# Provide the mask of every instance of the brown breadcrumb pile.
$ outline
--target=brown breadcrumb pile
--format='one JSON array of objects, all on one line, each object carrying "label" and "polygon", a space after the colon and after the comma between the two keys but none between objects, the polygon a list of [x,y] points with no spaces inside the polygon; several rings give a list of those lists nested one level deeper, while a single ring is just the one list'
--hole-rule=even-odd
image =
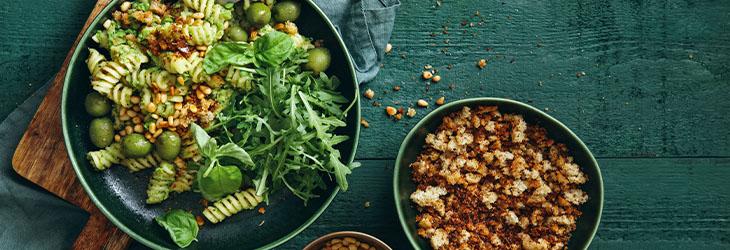
[{"label": "brown breadcrumb pile", "polygon": [[424,150],[412,165],[412,179],[417,185],[417,190],[410,197],[421,212],[417,217],[419,235],[429,239],[434,249],[565,249],[580,213],[577,207],[589,198],[578,186],[588,180],[568,152],[567,147],[548,138],[544,128],[526,124],[521,115],[501,114],[495,106],[483,106],[472,109],[467,107],[446,117],[436,132],[427,136]]}]

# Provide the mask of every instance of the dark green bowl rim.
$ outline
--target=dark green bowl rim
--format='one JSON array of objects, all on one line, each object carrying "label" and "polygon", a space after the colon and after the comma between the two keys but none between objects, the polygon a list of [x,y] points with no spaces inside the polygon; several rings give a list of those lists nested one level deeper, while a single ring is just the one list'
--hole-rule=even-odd
[{"label": "dark green bowl rim", "polygon": [[[80,43],[74,48],[75,50],[69,62],[67,71],[64,77],[64,84],[62,92],[61,111],[62,130],[65,144],[69,158],[80,183],[93,202],[102,213],[115,225],[134,239],[143,244],[151,248],[158,249],[164,249],[166,248],[153,242],[137,234],[126,225],[122,224],[106,206],[99,201],[94,192],[86,181],[82,176],[80,167],[75,156],[71,151],[73,150],[68,130],[73,129],[66,118],[68,109],[68,97],[70,77],[69,72],[72,72],[81,50]],[[361,117],[359,94],[359,87],[355,69],[351,55],[344,42],[332,23],[320,8],[311,0],[305,0],[317,13],[324,21],[334,36],[344,53],[346,61],[346,67],[348,68],[353,80],[354,97],[356,117],[355,121],[359,121]],[[300,233],[314,222],[326,209],[331,203],[341,188],[336,186],[319,209],[303,224],[286,235],[259,248],[260,249],[271,249],[284,243]],[[118,5],[121,0],[113,0],[110,4],[103,9],[99,15],[97,15],[83,35],[80,41],[88,40],[100,21],[106,17],[114,7]],[[360,125],[354,126],[355,134],[353,139],[352,153],[347,161],[347,164],[353,163],[356,153],[360,131]]]},{"label": "dark green bowl rim", "polygon": [[525,108],[537,114],[547,121],[555,124],[563,128],[570,135],[571,139],[576,141],[578,146],[587,153],[593,165],[596,167],[598,180],[600,198],[598,213],[589,238],[581,248],[587,249],[595,236],[600,223],[604,202],[604,190],[602,177],[599,165],[590,151],[580,138],[571,130],[561,122],[544,112],[530,105],[517,101],[508,99],[492,97],[473,98],[463,99],[448,103],[432,111],[420,120],[410,131],[404,139],[401,145],[394,165],[393,188],[393,192],[396,208],[401,226],[409,241],[415,249],[421,249],[417,242],[417,235],[412,234],[408,226],[410,222],[406,220],[400,199],[399,188],[399,181],[400,163],[404,154],[406,145],[415,135],[417,130],[425,125],[427,120],[434,116],[438,116],[444,110],[456,106],[464,106],[477,105],[484,102],[493,102],[497,106],[504,104],[515,105]]}]

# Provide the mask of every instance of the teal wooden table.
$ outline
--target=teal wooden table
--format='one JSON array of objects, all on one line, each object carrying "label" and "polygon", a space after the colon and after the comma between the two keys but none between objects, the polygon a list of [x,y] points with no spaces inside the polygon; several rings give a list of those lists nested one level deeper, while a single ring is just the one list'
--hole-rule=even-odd
[{"label": "teal wooden table", "polygon": [[[386,105],[400,107],[414,106],[417,99],[433,100],[444,95],[447,101],[468,97],[485,96],[504,97],[522,101],[545,110],[574,130],[599,159],[605,183],[605,205],[601,225],[591,248],[708,249],[730,249],[730,65],[730,4],[726,1],[486,1],[446,1],[402,1],[391,42],[394,48],[383,64],[380,76],[362,87],[375,90],[375,100],[364,100],[362,110],[371,127],[362,130],[357,158],[364,165],[351,177],[351,190],[341,194],[314,224],[281,248],[295,250],[320,235],[339,230],[357,230],[380,237],[396,249],[410,249],[396,219],[391,189],[392,165],[402,138],[416,122],[435,106],[418,110],[417,116],[395,122],[386,118],[383,109]],[[0,5],[0,108],[0,119],[4,117],[56,71],[92,6],[92,1],[10,1]],[[430,85],[418,79],[422,69],[427,63],[439,70],[442,81]],[[479,59],[488,59],[488,66],[480,71],[475,65]]]}]

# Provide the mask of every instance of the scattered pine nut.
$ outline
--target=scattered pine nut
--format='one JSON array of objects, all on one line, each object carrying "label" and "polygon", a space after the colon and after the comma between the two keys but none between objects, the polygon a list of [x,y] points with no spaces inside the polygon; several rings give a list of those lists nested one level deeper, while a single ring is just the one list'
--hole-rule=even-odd
[{"label": "scattered pine nut", "polygon": [[435,83],[436,83],[440,81],[441,80],[441,76],[440,75],[436,75],[430,80]]},{"label": "scattered pine nut", "polygon": [[117,135],[114,135],[114,140],[115,142],[119,142],[121,141],[121,137],[118,133]]},{"label": "scattered pine nut", "polygon": [[407,111],[406,115],[410,117],[414,117],[416,114],[416,110],[412,108],[409,107]]},{"label": "scattered pine nut", "polygon": [[417,101],[417,105],[420,107],[424,107],[422,108],[428,107],[428,102],[424,101],[426,100],[420,99]]},{"label": "scattered pine nut", "polygon": [[390,53],[391,52],[393,47],[392,44],[388,43],[387,43],[385,48],[385,52],[388,53]]},{"label": "scattered pine nut", "polygon": [[429,71],[423,71],[422,75],[423,79],[426,79],[427,80],[432,78],[433,76],[433,74]]},{"label": "scattered pine nut", "polygon": [[386,113],[390,116],[392,116],[396,115],[397,111],[396,109],[390,106],[387,106],[385,109]]},{"label": "scattered pine nut", "polygon": [[132,96],[130,99],[130,100],[133,104],[137,104],[141,102],[139,101],[141,101],[139,96]]},{"label": "scattered pine nut", "polygon": [[445,97],[441,96],[443,97],[441,97],[436,100],[436,104],[439,105],[443,105],[445,101]]},{"label": "scattered pine nut", "polygon": [[398,113],[393,117],[397,120],[398,120],[402,119],[402,113]]},{"label": "scattered pine nut", "polygon": [[365,119],[363,118],[362,117],[360,122],[363,127],[368,128],[369,128],[369,122]]},{"label": "scattered pine nut", "polygon": [[477,66],[481,69],[485,68],[487,65],[487,61],[484,59],[482,59],[478,61]]},{"label": "scattered pine nut", "polygon": [[371,99],[373,98],[375,94],[373,90],[369,89],[368,89],[363,93],[365,94],[363,94],[366,98]]}]

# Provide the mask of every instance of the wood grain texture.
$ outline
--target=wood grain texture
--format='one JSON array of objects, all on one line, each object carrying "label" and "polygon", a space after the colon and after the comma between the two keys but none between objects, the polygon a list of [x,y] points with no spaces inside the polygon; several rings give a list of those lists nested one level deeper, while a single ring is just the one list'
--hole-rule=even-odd
[{"label": "wood grain texture", "polygon": [[[704,158],[682,158],[678,159],[600,159],[605,188],[605,205],[598,233],[592,244],[592,249],[667,249],[663,247],[676,245],[680,249],[727,249],[730,245],[730,195],[727,191],[730,187],[730,159]],[[361,168],[354,171],[354,177],[351,181],[351,189],[339,195],[317,222],[294,239],[284,245],[281,249],[295,249],[300,248],[319,236],[338,230],[359,230],[379,237],[395,249],[410,249],[396,216],[392,192],[392,176],[393,160],[365,160]],[[369,201],[371,206],[367,208],[363,205]]]},{"label": "wood grain texture", "polygon": [[80,207],[90,213],[89,220],[73,245],[73,249],[125,249],[129,245],[130,237],[110,223],[91,201],[84,191],[77,178],[66,153],[60,123],[60,104],[63,81],[68,64],[75,47],[84,31],[88,28],[92,20],[109,4],[110,0],[99,0],[94,7],[66,57],[60,70],[53,80],[46,95],[37,112],[31,121],[14,154],[12,164],[16,172],[20,175],[62,198]]},{"label": "wood grain texture", "polygon": [[[488,96],[505,97],[522,101],[544,110],[564,123],[585,141],[595,155],[605,157],[730,156],[730,116],[725,115],[730,109],[730,100],[726,96],[730,89],[730,17],[730,4],[711,1],[444,1],[440,7],[434,7],[434,1],[405,1],[399,10],[391,42],[394,48],[386,60],[378,77],[364,86],[376,91],[376,101],[385,106],[376,107],[363,103],[363,117],[369,121],[371,127],[362,131],[358,157],[370,159],[394,158],[404,136],[417,121],[435,107],[432,100],[444,95],[447,101],[470,97]],[[418,99],[431,100],[431,108],[418,110],[418,116],[394,123],[386,118],[383,108],[387,105],[398,107],[414,106]],[[432,64],[443,75],[440,83],[428,85],[419,78],[423,65]],[[486,69],[480,70],[474,65],[481,57],[490,61]],[[402,91],[392,92],[393,85],[401,86]],[[584,77],[576,77],[576,72],[586,72]],[[473,15],[478,10],[481,16]]]},{"label": "wood grain texture", "polygon": [[[407,107],[419,99],[431,100],[431,107],[419,110],[415,118],[392,122],[385,117],[383,108],[363,103],[363,117],[369,121],[370,128],[362,130],[357,157],[365,164],[353,174],[351,190],[340,194],[323,215],[310,227],[280,249],[298,249],[318,236],[337,230],[358,230],[380,237],[396,249],[410,249],[395,215],[391,189],[392,161],[403,137],[419,119],[435,107],[432,100],[445,95],[447,101],[476,96],[506,97],[526,102],[545,110],[574,130],[600,159],[606,188],[605,207],[601,227],[590,249],[730,249],[730,199],[728,195],[730,172],[730,101],[727,97],[730,87],[730,3],[710,0],[606,1],[586,0],[564,1],[445,1],[438,7],[434,1],[402,1],[391,42],[395,49],[387,57],[377,78],[362,87],[375,90],[377,103]],[[41,5],[29,0],[0,5],[0,43],[5,49],[0,54],[0,84],[10,91],[0,92],[0,118],[12,109],[12,105],[24,99],[25,84],[40,82],[55,72],[82,20],[77,14],[88,12],[89,3],[52,0]],[[62,143],[34,143],[36,148],[64,153],[61,157],[44,156],[28,160],[49,166],[67,162]],[[441,83],[428,85],[417,78],[426,63],[435,66],[443,77]],[[19,9],[32,7],[47,18],[27,18]],[[55,134],[60,140],[60,130],[37,131],[29,136],[43,138]],[[481,57],[490,60],[486,69],[478,70],[474,65]],[[48,176],[74,173],[49,171],[36,177],[48,181]],[[60,196],[84,196],[80,188]],[[391,88],[400,85],[402,90],[394,93]],[[586,72],[584,77],[576,77],[576,72]],[[370,208],[363,208],[366,201],[372,202]],[[47,36],[46,40],[37,38],[38,34]]]},{"label": "wood grain texture", "polygon": [[41,0],[29,0],[27,1],[4,1],[0,6],[0,60],[0,88],[7,91],[0,91],[0,117],[4,118],[34,92],[57,73],[69,49],[93,6],[96,1]]}]

